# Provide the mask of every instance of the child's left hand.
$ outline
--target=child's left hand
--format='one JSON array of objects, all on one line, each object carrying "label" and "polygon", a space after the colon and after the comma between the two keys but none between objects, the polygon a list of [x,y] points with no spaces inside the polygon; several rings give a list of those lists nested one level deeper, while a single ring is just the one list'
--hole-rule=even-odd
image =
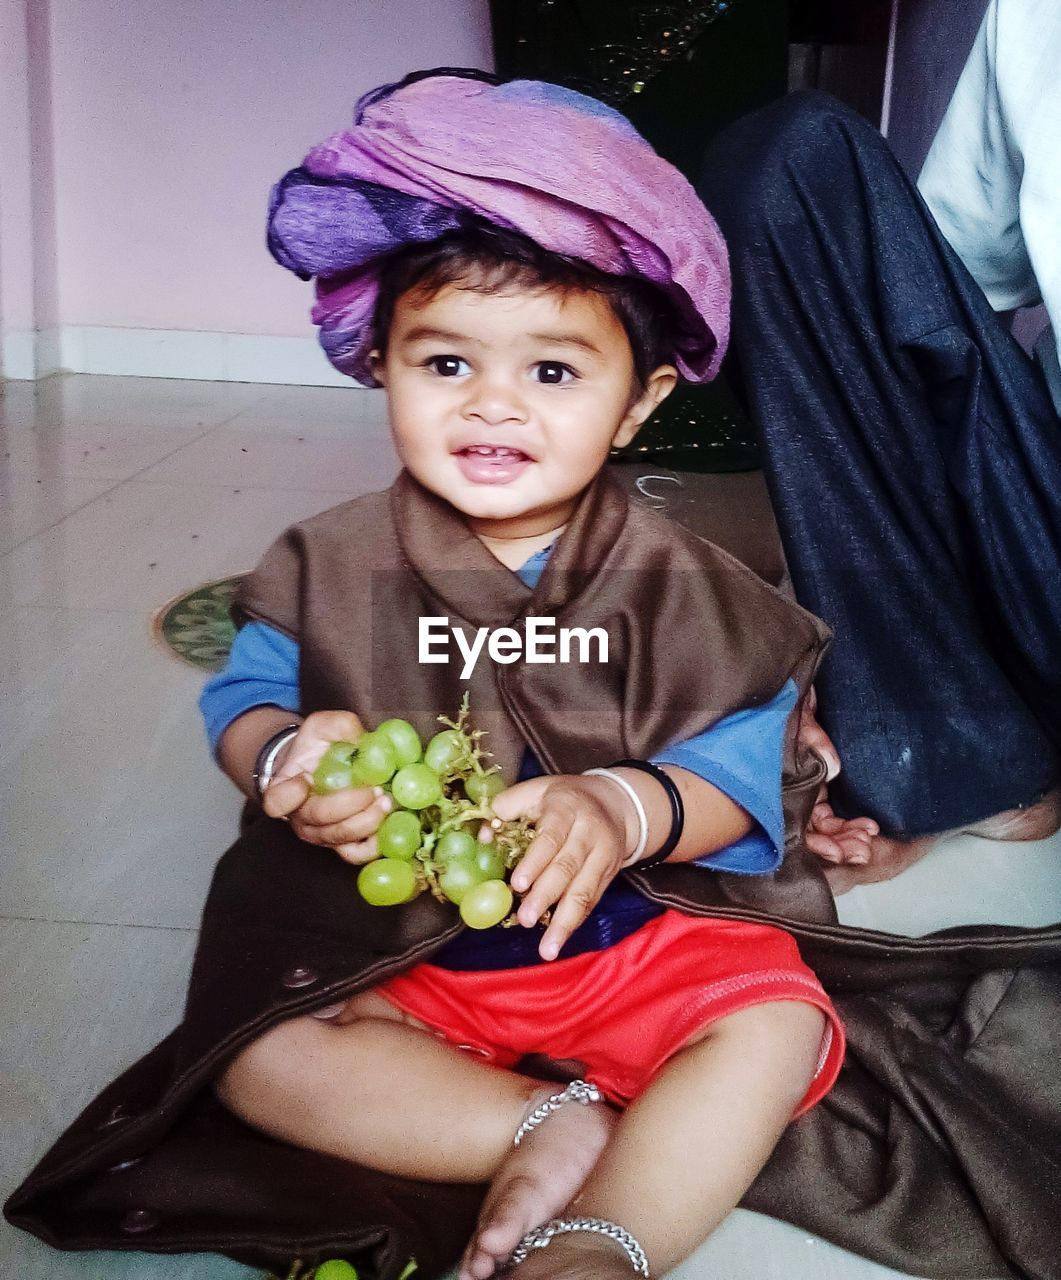
[{"label": "child's left hand", "polygon": [[[578,775],[553,775],[520,782],[498,794],[490,803],[496,815],[506,821],[522,816],[536,822],[536,835],[511,876],[512,889],[525,895],[516,915],[521,925],[532,928],[551,907],[552,916],[538,950],[543,960],[553,960],[575,929],[585,920],[627,859],[629,834],[615,787],[605,779]],[[480,838],[488,840],[493,836],[488,825],[483,827]]]}]

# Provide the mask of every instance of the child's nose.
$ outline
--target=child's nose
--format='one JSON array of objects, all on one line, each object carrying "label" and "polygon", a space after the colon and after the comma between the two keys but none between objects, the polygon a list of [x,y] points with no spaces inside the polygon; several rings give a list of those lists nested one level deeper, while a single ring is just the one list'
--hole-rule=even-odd
[{"label": "child's nose", "polygon": [[472,419],[477,419],[487,425],[501,425],[505,423],[526,421],[527,412],[524,400],[517,387],[507,380],[500,378],[476,378],[471,385],[464,410],[465,416]]}]

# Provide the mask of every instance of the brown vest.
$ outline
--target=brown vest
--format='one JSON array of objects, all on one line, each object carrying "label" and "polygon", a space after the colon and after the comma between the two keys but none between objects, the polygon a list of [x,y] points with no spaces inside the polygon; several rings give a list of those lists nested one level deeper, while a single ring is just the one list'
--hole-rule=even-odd
[{"label": "brown vest", "polygon": [[[524,744],[530,746],[549,773],[576,773],[623,758],[647,758],[675,741],[691,737],[728,714],[769,701],[791,677],[803,699],[828,638],[826,627],[723,551],[627,497],[606,470],[585,493],[533,591],[489,552],[450,506],[403,473],[391,489],[337,507],[287,530],[244,583],[237,603],[244,614],[285,631],[300,643],[303,710],[353,709],[369,727],[393,715],[410,719],[424,736],[437,731],[439,712],[454,716],[467,688],[474,723],[487,731],[486,744],[510,781],[515,779]],[[785,872],[774,877],[706,876],[691,910],[735,901],[810,919],[833,920],[832,901],[813,860],[805,858],[801,835],[824,770],[814,753],[796,751],[795,716],[784,746],[783,787],[787,824]],[[523,633],[527,616],[554,618],[556,628],[597,628],[609,636],[608,662],[494,663],[484,652],[467,682],[460,679],[463,659],[454,645],[445,665],[417,662],[418,618],[443,617],[470,636],[477,628],[507,626]],[[647,888],[657,878],[648,871],[637,877]]]}]

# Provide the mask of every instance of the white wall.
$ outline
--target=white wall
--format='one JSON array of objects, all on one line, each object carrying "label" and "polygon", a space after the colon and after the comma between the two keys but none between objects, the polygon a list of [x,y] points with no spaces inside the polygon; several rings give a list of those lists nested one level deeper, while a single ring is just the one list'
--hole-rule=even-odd
[{"label": "white wall", "polygon": [[[97,362],[123,341],[135,365],[152,348],[169,347],[156,371],[179,375],[183,352],[189,356],[187,376],[203,376],[203,358],[227,335],[306,337],[312,289],[273,262],[263,243],[269,186],[326,135],[350,122],[354,100],[370,87],[428,65],[492,66],[487,0],[264,0],[0,0],[5,65],[0,66],[0,147],[4,148],[0,202],[0,326],[10,332],[35,327],[62,366]],[[26,252],[27,217],[41,253],[32,263]],[[35,179],[36,205],[26,213]],[[136,368],[111,368],[110,372],[151,372]],[[180,342],[180,334],[208,337]]]}]

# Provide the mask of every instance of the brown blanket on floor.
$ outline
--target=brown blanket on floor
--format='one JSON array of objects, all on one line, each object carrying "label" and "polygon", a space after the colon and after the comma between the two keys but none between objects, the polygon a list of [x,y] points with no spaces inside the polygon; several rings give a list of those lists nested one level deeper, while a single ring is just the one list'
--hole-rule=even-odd
[{"label": "brown blanket on floor", "polygon": [[[840,1081],[825,1102],[793,1125],[745,1201],[895,1268],[939,1277],[1061,1277],[1061,931],[968,927],[917,940],[842,927],[798,833],[821,771],[797,752],[791,733],[784,749],[789,845],[782,873],[760,878],[712,875],[692,866],[662,866],[631,877],[651,898],[691,911],[770,921],[790,930],[836,1001],[849,1030],[849,1055]],[[300,844],[285,825],[257,817],[220,861],[208,899],[184,1019],[180,1027],[91,1104],[8,1200],[8,1219],[60,1247],[218,1252],[283,1270],[293,1257],[347,1256],[368,1280],[394,1280],[412,1255],[426,1280],[455,1261],[471,1229],[482,1188],[417,1184],[277,1143],[241,1125],[215,1102],[208,1083],[237,1049],[278,1021],[326,1004],[431,954],[460,928],[452,908],[424,896],[402,909],[374,910],[354,893],[350,868],[325,850]],[[563,612],[577,601],[577,618],[604,624],[615,640],[626,683],[602,679],[583,706],[578,682],[510,676],[472,687],[502,760],[511,767],[521,733],[550,770],[564,771],[652,750],[732,708],[771,695],[789,675],[805,691],[824,638],[817,624],[721,555],[628,503],[611,484],[600,484],[582,504],[533,594],[468,541],[454,548],[446,514],[399,485],[388,518],[376,498],[359,500],[352,514],[374,580],[329,611],[346,554],[349,521],[308,525],[280,543],[248,585],[243,605],[300,637],[307,706],[354,705],[369,720],[407,711],[423,731],[436,711],[454,706],[456,686],[440,666],[404,676],[405,664],[378,662],[400,640],[388,620],[430,609],[473,625],[511,606],[510,616]],[[617,573],[640,572],[659,589],[630,601],[629,583],[593,594],[594,569],[610,554]],[[331,659],[341,641],[377,663]],[[681,661],[667,662],[654,641],[666,635]]]}]

